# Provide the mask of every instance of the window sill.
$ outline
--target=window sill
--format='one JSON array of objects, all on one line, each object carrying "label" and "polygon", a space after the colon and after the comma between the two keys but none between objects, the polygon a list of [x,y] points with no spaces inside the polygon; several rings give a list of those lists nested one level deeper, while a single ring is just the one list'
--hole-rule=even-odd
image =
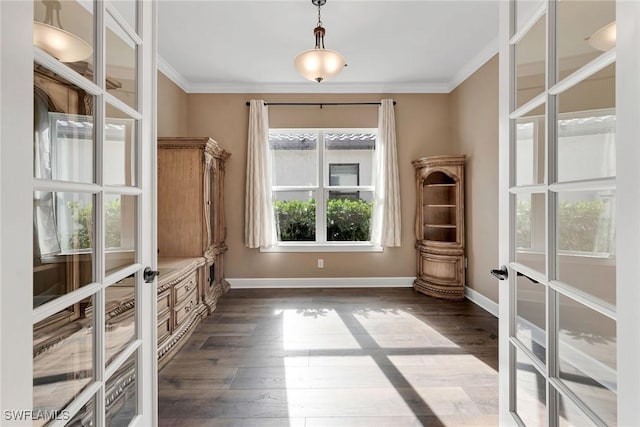
[{"label": "window sill", "polygon": [[283,243],[267,248],[260,248],[260,252],[278,252],[294,253],[331,252],[383,252],[383,248],[372,244],[368,242],[365,242],[360,244],[356,243],[335,244],[327,243],[322,244],[314,243],[288,243]]}]

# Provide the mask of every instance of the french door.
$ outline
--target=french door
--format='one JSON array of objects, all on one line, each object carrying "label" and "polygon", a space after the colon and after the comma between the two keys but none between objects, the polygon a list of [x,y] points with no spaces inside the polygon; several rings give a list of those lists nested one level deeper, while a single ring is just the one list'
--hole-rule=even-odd
[{"label": "french door", "polygon": [[145,268],[156,266],[155,221],[155,2],[135,0],[98,1],[84,0],[43,1],[1,1],[0,7],[2,105],[0,109],[2,174],[0,178],[2,253],[0,313],[0,389],[1,425],[70,426],[148,426],[156,424],[156,297],[154,275],[145,274]]},{"label": "french door", "polygon": [[636,400],[639,385],[638,313],[638,224],[640,220],[638,201],[638,140],[640,129],[638,125],[640,45],[638,41],[640,16],[639,2],[607,0],[539,1],[511,0],[500,5],[500,259],[505,266],[493,273],[502,279],[500,293],[500,328],[501,424],[534,426],[637,425],[640,421]]}]

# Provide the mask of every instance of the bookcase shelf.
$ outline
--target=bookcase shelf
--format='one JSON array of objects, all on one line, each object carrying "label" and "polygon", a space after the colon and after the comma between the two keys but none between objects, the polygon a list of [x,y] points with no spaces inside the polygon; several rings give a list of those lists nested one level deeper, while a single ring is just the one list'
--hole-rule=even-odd
[{"label": "bookcase shelf", "polygon": [[416,213],[417,278],[414,283],[415,289],[427,295],[449,299],[464,299],[465,272],[464,267],[464,167],[465,155],[461,156],[442,156],[422,158],[412,162],[415,169],[417,194]]}]

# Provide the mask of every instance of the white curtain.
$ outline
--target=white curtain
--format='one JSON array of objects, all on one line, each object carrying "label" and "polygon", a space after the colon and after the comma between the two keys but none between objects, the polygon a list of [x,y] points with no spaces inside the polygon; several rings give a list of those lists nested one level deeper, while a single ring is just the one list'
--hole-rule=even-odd
[{"label": "white curtain", "polygon": [[375,149],[376,175],[376,192],[374,208],[371,241],[375,244],[388,247],[397,247],[401,245],[401,209],[395,127],[395,120],[393,100],[387,99],[382,101],[379,108],[378,131]]},{"label": "white curtain", "polygon": [[271,166],[269,146],[269,129],[268,110],[263,100],[250,100],[247,158],[247,168],[245,206],[245,246],[250,248],[269,247],[275,244],[276,239],[271,192]]}]

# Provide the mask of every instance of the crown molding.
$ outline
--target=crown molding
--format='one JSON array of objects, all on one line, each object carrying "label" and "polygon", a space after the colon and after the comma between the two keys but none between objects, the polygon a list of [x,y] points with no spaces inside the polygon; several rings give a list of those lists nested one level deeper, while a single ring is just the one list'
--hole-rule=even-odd
[{"label": "crown molding", "polygon": [[184,92],[189,93],[190,84],[188,80],[171,65],[163,58],[159,55],[157,55],[157,68],[168,78],[181,88]]},{"label": "crown molding", "polygon": [[498,53],[498,38],[495,38],[473,58],[462,67],[454,76],[449,83],[447,92],[450,92],[454,90],[462,83],[472,75],[489,60]]},{"label": "crown molding", "polygon": [[470,61],[462,67],[454,77],[448,82],[422,83],[418,82],[410,83],[387,83],[383,82],[365,83],[326,83],[318,84],[310,82],[290,83],[195,83],[190,81],[179,72],[163,58],[158,55],[158,70],[182,89],[186,93],[317,93],[449,93],[466,80],[498,52],[498,38],[492,41]]},{"label": "crown molding", "polygon": [[299,83],[205,83],[190,83],[188,93],[448,93],[448,83],[386,83],[382,82],[374,83],[324,83],[320,84],[309,82],[303,82]]}]

